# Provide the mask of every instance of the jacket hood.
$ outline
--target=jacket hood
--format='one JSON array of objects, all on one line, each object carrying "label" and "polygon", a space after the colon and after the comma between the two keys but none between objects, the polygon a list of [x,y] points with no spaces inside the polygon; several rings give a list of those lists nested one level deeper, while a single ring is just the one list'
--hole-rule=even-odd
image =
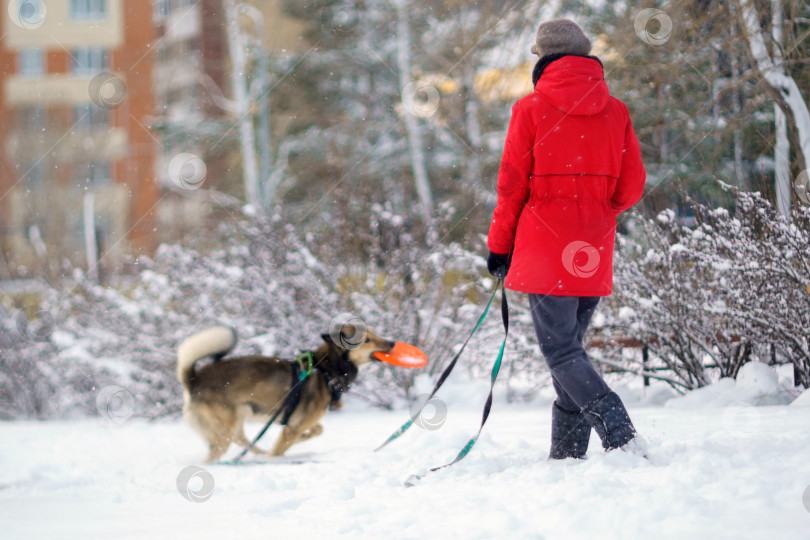
[{"label": "jacket hood", "polygon": [[580,116],[594,115],[605,109],[609,96],[609,90],[604,78],[602,65],[597,59],[579,56],[565,56],[552,62],[543,70],[542,75],[536,84],[535,91],[540,93],[554,107],[568,114]]}]

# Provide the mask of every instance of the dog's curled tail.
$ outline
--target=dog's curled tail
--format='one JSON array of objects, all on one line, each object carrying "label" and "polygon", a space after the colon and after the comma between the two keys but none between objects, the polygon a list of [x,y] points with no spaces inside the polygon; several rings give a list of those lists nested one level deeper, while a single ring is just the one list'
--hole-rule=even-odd
[{"label": "dog's curled tail", "polygon": [[237,339],[236,333],[234,329],[222,326],[216,326],[193,335],[183,341],[178,348],[177,378],[186,389],[190,389],[194,365],[199,360],[208,356],[213,356],[218,359],[223,357],[235,347]]}]

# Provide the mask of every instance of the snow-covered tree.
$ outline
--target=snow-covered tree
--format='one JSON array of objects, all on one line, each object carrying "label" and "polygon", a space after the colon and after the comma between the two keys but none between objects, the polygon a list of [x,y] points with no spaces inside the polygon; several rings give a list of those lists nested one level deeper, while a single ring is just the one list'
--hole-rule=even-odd
[{"label": "snow-covered tree", "polygon": [[[798,141],[805,169],[810,165],[810,112],[808,108],[806,99],[802,94],[796,81],[784,68],[784,64],[780,62],[781,54],[776,54],[776,60],[768,51],[760,18],[754,0],[737,0],[745,26],[748,48],[758,70],[765,79],[779,94],[785,106],[793,118],[798,136]],[[773,12],[783,9],[782,1],[777,0],[770,1],[770,7]],[[776,16],[773,21],[780,23],[785,19]]]}]

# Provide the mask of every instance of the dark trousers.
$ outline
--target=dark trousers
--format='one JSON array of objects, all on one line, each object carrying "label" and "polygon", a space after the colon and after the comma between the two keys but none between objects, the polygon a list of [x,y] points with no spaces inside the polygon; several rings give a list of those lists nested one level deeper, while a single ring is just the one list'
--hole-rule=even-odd
[{"label": "dark trousers", "polygon": [[570,412],[578,412],[588,405],[608,394],[610,389],[590,361],[583,346],[583,339],[593,314],[599,302],[600,297],[572,297],[529,294],[529,300],[534,326],[541,350],[550,369],[559,407]]}]

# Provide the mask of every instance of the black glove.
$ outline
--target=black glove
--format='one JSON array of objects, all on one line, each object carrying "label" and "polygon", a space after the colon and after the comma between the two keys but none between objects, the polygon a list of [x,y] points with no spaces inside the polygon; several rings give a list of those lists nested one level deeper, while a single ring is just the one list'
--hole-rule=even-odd
[{"label": "black glove", "polygon": [[508,271],[511,262],[509,254],[497,254],[490,251],[487,261],[487,267],[489,272],[496,278],[503,279]]}]

